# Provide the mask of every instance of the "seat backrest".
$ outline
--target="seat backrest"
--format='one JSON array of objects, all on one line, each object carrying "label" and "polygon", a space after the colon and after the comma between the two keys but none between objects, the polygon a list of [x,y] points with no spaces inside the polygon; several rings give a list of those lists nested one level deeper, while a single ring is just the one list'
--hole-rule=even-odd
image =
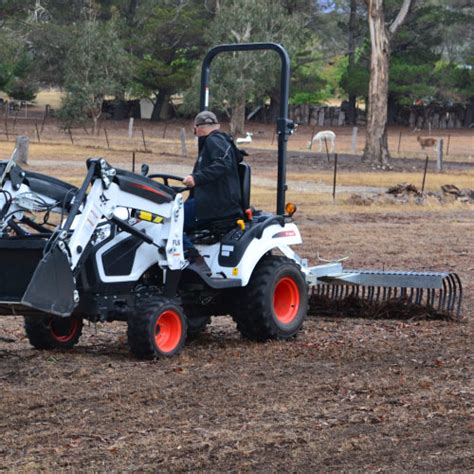
[{"label": "seat backrest", "polygon": [[242,199],[241,202],[242,208],[245,212],[250,206],[251,179],[251,169],[248,163],[242,161],[238,165],[239,179],[240,177],[241,195]]}]

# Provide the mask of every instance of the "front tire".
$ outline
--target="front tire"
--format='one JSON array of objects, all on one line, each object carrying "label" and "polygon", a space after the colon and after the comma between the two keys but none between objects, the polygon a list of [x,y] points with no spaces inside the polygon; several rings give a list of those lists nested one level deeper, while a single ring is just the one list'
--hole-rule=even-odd
[{"label": "front tire", "polygon": [[138,303],[135,312],[128,317],[128,342],[131,352],[137,357],[143,359],[148,359],[162,357],[170,357],[178,354],[184,346],[186,338],[187,328],[186,318],[182,309],[174,300],[163,297],[157,297],[153,298],[148,298]]},{"label": "front tire", "polygon": [[82,319],[71,317],[60,317],[48,315],[42,316],[30,316],[24,317],[24,326],[26,334],[31,345],[37,349],[43,350],[54,349],[71,349],[79,340],[82,333],[83,323]]},{"label": "front tire", "polygon": [[297,264],[289,258],[269,255],[265,257],[257,264],[247,287],[242,289],[239,300],[231,313],[237,324],[237,328],[244,338],[259,341],[265,341],[271,339],[287,339],[295,336],[302,326],[308,309],[308,290],[305,278]]}]

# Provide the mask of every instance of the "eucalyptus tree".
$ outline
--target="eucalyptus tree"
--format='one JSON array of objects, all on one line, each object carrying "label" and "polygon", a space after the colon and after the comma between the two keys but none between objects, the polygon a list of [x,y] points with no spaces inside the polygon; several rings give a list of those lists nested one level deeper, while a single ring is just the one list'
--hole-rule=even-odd
[{"label": "eucalyptus tree", "polygon": [[[274,42],[281,43],[288,51],[291,57],[295,57],[298,51],[304,43],[307,32],[308,14],[300,9],[295,3],[269,0],[227,0],[220,4],[208,33],[208,39],[214,43]],[[271,96],[273,91],[277,90],[279,78],[279,57],[272,52],[254,52],[252,53],[236,53],[218,56],[213,66],[211,81],[211,107],[223,110],[229,116],[232,134],[244,133],[245,105],[251,100],[263,102],[263,98]]]},{"label": "eucalyptus tree", "polygon": [[129,37],[127,41],[128,48],[134,58],[134,72],[133,81],[135,94],[144,97],[153,97],[154,107],[152,119],[167,118],[167,108],[171,96],[186,89],[191,83],[196,66],[202,57],[207,46],[205,32],[212,19],[213,13],[206,8],[202,0],[143,0],[139,2],[130,2],[128,11]]},{"label": "eucalyptus tree", "polygon": [[388,107],[389,79],[391,43],[396,33],[407,17],[414,0],[404,0],[391,24],[386,23],[386,7],[383,0],[365,0],[368,10],[367,15],[370,34],[371,49],[370,76],[368,99],[366,142],[364,150],[363,159],[379,163],[384,166],[388,164],[390,157],[387,137]]},{"label": "eucalyptus tree", "polygon": [[64,87],[66,94],[62,106],[60,114],[67,126],[76,121],[82,121],[92,118],[94,125],[94,131],[101,114],[103,101],[106,96],[123,96],[130,76],[130,65],[129,56],[124,48],[123,43],[118,36],[116,26],[113,21],[101,23],[92,18],[76,25],[72,35],[74,40],[66,60],[65,67]]}]

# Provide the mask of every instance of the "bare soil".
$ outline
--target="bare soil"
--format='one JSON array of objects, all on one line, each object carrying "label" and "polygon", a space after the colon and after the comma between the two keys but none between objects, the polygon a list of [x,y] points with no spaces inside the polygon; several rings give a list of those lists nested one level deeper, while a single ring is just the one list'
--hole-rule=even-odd
[{"label": "bare soil", "polygon": [[[320,213],[316,206],[302,206],[296,217],[305,241],[299,252],[316,264],[317,251],[326,259],[350,255],[350,267],[426,270],[449,270],[458,272],[464,285],[463,321],[377,320],[317,314],[309,316],[299,337],[288,342],[252,343],[241,339],[230,318],[217,318],[201,337],[189,342],[180,357],[143,363],[132,358],[126,347],[126,324],[116,323],[85,327],[79,346],[68,352],[48,352],[33,350],[24,336],[21,317],[0,318],[0,467],[6,471],[92,471],[181,472],[185,471],[386,472],[466,472],[474,470],[473,366],[474,268],[474,217],[472,205],[441,212],[413,207],[352,212],[344,208],[337,215]],[[309,174],[318,172],[302,161],[301,170]]]}]

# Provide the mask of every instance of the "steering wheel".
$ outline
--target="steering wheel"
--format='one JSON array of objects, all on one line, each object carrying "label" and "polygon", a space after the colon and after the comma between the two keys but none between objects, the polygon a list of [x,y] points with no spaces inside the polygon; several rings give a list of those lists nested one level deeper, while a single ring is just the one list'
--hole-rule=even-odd
[{"label": "steering wheel", "polygon": [[157,173],[155,174],[148,175],[149,178],[154,179],[160,179],[162,180],[164,185],[169,187],[174,190],[174,191],[179,193],[184,192],[189,190],[191,189],[185,186],[178,186],[170,184],[169,183],[170,179],[172,181],[178,181],[181,185],[184,178],[176,175],[160,173]]}]

